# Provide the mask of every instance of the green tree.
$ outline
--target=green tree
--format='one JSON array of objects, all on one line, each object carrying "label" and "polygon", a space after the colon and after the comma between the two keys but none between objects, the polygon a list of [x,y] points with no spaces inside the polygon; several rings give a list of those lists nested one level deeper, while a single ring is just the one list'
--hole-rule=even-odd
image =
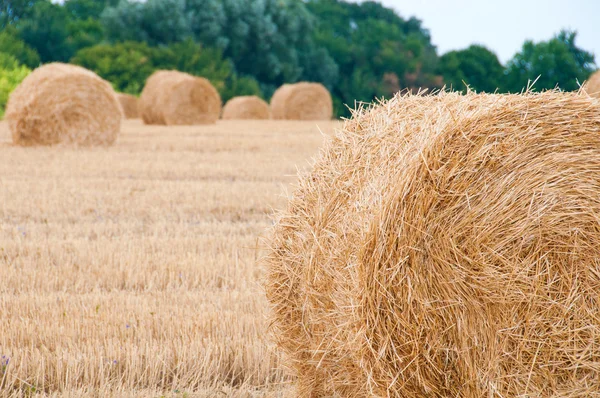
[{"label": "green tree", "polygon": [[22,19],[17,25],[20,37],[30,46],[35,49],[38,53],[42,62],[60,61],[66,62],[70,59],[74,52],[72,44],[68,41],[69,35],[68,26],[69,20],[69,16],[67,12],[62,6],[54,4],[48,1],[38,1],[33,7],[30,14],[26,19]]},{"label": "green tree", "polygon": [[514,92],[519,92],[527,86],[529,81],[533,82],[537,79],[535,86],[536,90],[559,88],[569,91],[578,89],[580,84],[584,82],[595,69],[594,55],[576,46],[576,32],[570,31],[561,31],[560,33],[548,41],[537,43],[526,41],[521,50],[509,61],[506,72],[507,90]]},{"label": "green tree", "polygon": [[[135,94],[139,94],[143,88],[146,80],[153,72],[160,69],[177,70],[209,79],[220,92],[226,90],[226,81],[235,81],[230,62],[223,58],[219,49],[204,48],[190,40],[189,40],[166,47],[151,47],[144,43],[134,42],[127,42],[115,44],[102,44],[82,49],[76,53],[71,62],[91,70],[110,82],[117,91]],[[242,81],[240,87],[246,89],[248,86],[248,82]]]},{"label": "green tree", "polygon": [[157,69],[156,63],[161,61],[159,50],[149,47],[146,43],[130,42],[126,42],[113,45],[105,44],[97,45],[79,50],[71,60],[72,63],[82,66],[93,71],[103,78],[109,81],[117,91],[133,94],[139,94],[143,87],[147,78]]},{"label": "green tree", "polygon": [[103,28],[99,20],[91,18],[72,20],[68,23],[67,28],[68,35],[67,42],[70,47],[76,52],[80,49],[102,43],[104,36]]},{"label": "green tree", "polygon": [[445,84],[451,87],[455,90],[466,91],[465,83],[472,89],[479,92],[495,92],[497,89],[503,92],[504,88],[502,80],[504,76],[504,69],[495,54],[484,46],[476,45],[472,45],[466,49],[457,51],[451,51],[440,57],[439,64],[439,73],[443,76]]},{"label": "green tree", "polygon": [[0,34],[0,52],[11,55],[16,58],[18,62],[30,68],[36,68],[40,63],[40,58],[38,53],[17,36],[18,34],[14,27],[6,27]]}]

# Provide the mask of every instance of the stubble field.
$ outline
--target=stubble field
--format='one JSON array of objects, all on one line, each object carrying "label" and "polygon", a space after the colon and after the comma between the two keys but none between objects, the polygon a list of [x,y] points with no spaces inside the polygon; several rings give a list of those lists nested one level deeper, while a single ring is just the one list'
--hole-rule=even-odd
[{"label": "stubble field", "polygon": [[306,167],[327,135],[340,125],[336,122],[221,121],[217,125],[181,127],[145,126],[139,121],[126,121],[116,145],[109,148],[24,148],[12,146],[7,124],[0,122],[0,396],[137,396],[142,397],[285,396],[290,394],[290,379],[267,337],[267,305],[261,287],[259,238],[270,224],[272,211],[285,205],[285,194],[295,180],[297,167]]}]

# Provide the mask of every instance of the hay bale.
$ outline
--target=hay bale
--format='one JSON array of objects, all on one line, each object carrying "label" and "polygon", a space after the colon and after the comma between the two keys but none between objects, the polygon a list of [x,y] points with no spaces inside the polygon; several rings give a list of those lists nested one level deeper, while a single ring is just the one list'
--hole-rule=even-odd
[{"label": "hay bale", "polygon": [[267,295],[273,309],[274,335],[298,376],[299,395],[306,396],[504,397],[527,396],[591,396],[600,384],[600,259],[600,103],[577,93],[548,92],[539,94],[509,95],[445,93],[430,97],[399,96],[375,108],[357,113],[324,148],[311,172],[304,176],[269,239]]},{"label": "hay bale", "polygon": [[145,124],[180,125],[212,124],[216,122],[221,112],[221,98],[217,91],[207,79],[176,71],[158,71],[149,77],[142,92],[139,105],[142,118]]},{"label": "hay bale", "polygon": [[226,103],[223,109],[222,119],[270,119],[270,112],[269,105],[262,99],[256,96],[241,96],[233,98]]},{"label": "hay bale", "polygon": [[138,98],[132,95],[121,93],[117,93],[117,97],[120,103],[124,115],[126,119],[134,119],[139,118],[138,102]]},{"label": "hay bale", "polygon": [[42,66],[33,71],[11,94],[7,104],[5,118],[8,122],[14,143],[21,145],[49,145],[61,143],[68,143],[80,145],[110,145],[115,141],[119,132],[122,115],[120,105],[110,84],[99,77],[95,73],[77,66],[58,63],[50,63]]},{"label": "hay bale", "polygon": [[584,90],[590,95],[597,98],[600,98],[600,70],[590,76],[590,77],[584,86]]},{"label": "hay bale", "polygon": [[304,82],[293,84],[286,84],[280,87],[274,94],[271,100],[271,111],[274,119],[300,120],[329,120],[332,118],[333,108],[331,96],[328,90],[322,85],[318,83],[309,83]]}]

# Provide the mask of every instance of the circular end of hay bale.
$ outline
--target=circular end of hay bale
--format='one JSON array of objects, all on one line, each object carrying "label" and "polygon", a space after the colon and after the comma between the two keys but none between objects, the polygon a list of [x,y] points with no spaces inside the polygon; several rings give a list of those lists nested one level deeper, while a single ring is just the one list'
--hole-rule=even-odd
[{"label": "circular end of hay bale", "polygon": [[134,119],[139,118],[138,102],[138,98],[132,95],[121,93],[117,93],[117,98],[119,101],[124,115],[126,119]]},{"label": "circular end of hay bale", "polygon": [[568,396],[575,392],[590,393],[590,380],[596,378],[600,349],[595,348],[600,330],[600,185],[600,106],[597,100],[575,93],[548,92],[535,95],[443,94],[430,97],[398,96],[378,107],[357,114],[323,150],[312,171],[304,176],[269,240],[267,295],[272,306],[275,338],[299,376],[299,391],[306,396],[495,396]]},{"label": "circular end of hay bale", "polygon": [[140,110],[143,121],[147,124],[182,125],[211,124],[215,123],[221,112],[221,98],[217,91],[207,79],[176,71],[157,71],[147,81],[140,98]]},{"label": "circular end of hay bale", "polygon": [[269,105],[262,99],[256,96],[241,96],[230,99],[224,106],[222,115],[222,119],[270,119],[270,112]]},{"label": "circular end of hay bale", "polygon": [[598,98],[600,98],[600,70],[592,74],[589,79],[586,83],[583,88],[587,93],[593,97]]},{"label": "circular end of hay bale", "polygon": [[11,94],[8,101],[5,116],[12,134],[13,142],[20,145],[51,145],[61,143],[70,143],[80,145],[110,145],[115,141],[119,132],[122,115],[120,105],[110,84],[88,70],[77,66],[58,63],[51,63],[40,67],[33,71]]},{"label": "circular end of hay bale", "polygon": [[296,120],[329,120],[332,118],[333,108],[331,96],[328,90],[320,83],[309,83],[304,82],[300,83],[282,85],[274,94],[271,100],[271,110],[273,119]]}]

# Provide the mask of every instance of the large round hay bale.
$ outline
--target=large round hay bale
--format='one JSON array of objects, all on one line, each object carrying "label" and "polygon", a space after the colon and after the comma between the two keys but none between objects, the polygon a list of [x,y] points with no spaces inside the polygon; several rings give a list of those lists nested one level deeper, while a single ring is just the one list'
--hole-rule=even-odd
[{"label": "large round hay bale", "polygon": [[332,118],[333,109],[331,96],[329,92],[322,84],[301,82],[303,83],[287,84],[280,87],[274,94],[271,100],[271,111],[273,119],[302,120],[328,120]]},{"label": "large round hay bale", "polygon": [[158,71],[149,77],[142,92],[139,105],[142,118],[145,124],[180,125],[211,124],[216,122],[221,112],[221,98],[217,91],[207,79],[176,71]]},{"label": "large round hay bale", "polygon": [[239,96],[231,99],[224,105],[222,117],[224,119],[270,119],[270,112],[269,105],[262,99],[256,96]]},{"label": "large round hay bale", "polygon": [[139,118],[138,102],[138,98],[130,94],[118,93],[117,97],[120,103],[124,115],[126,119],[134,119]]},{"label": "large round hay bale", "polygon": [[110,145],[115,141],[119,132],[122,115],[120,105],[110,84],[88,70],[77,66],[58,63],[51,63],[37,68],[11,93],[7,104],[5,116],[12,134],[13,142],[20,145],[49,145],[61,143],[68,143],[80,145]]},{"label": "large round hay bale", "polygon": [[584,90],[593,97],[600,98],[600,70],[590,76],[590,77],[584,86]]},{"label": "large round hay bale", "polygon": [[383,105],[356,114],[325,147],[310,173],[305,174],[269,239],[267,295],[273,309],[274,336],[298,375],[299,396],[493,397],[591,396],[600,384],[600,129],[600,104],[589,97],[572,93],[547,92],[540,94],[510,95],[444,93],[432,97],[398,96]]}]

